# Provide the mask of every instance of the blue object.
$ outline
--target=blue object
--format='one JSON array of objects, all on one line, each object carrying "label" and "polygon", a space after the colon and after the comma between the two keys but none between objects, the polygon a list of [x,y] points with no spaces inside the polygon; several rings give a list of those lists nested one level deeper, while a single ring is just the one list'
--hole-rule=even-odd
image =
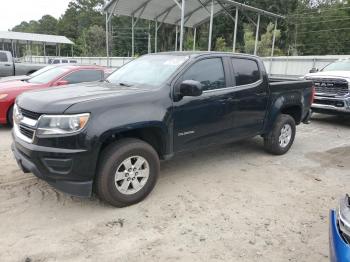
[{"label": "blue object", "polygon": [[337,218],[335,210],[331,210],[330,213],[330,230],[329,234],[330,256],[330,261],[333,262],[350,262],[350,245],[347,244],[343,239],[340,234],[339,228],[337,224]]}]

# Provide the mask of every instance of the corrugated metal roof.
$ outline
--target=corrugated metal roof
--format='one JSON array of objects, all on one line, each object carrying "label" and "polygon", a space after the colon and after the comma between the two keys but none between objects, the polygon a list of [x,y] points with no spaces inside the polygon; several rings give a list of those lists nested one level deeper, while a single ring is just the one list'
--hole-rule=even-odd
[{"label": "corrugated metal roof", "polygon": [[[104,12],[112,13],[116,15],[131,16],[139,17],[142,19],[151,20],[155,20],[169,24],[180,25],[181,19],[181,12],[178,4],[182,1],[174,0],[111,0],[104,8]],[[211,4],[212,0],[186,0],[185,5],[185,27],[195,27],[207,21],[210,13]],[[214,16],[234,6],[242,9],[260,13],[266,15],[266,16],[284,18],[282,16],[246,5],[230,0],[215,0],[214,5]]]},{"label": "corrugated metal roof", "polygon": [[75,44],[65,36],[53,35],[40,34],[28,33],[19,32],[7,31],[0,31],[0,43],[2,40],[6,41],[15,40],[20,42],[25,43],[29,41],[33,43],[38,43],[57,44]]}]

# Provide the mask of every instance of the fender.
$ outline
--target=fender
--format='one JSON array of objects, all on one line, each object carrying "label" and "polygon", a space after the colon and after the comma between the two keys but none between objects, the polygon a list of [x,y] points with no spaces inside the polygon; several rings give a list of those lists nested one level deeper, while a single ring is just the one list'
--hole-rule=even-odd
[{"label": "fender", "polygon": [[276,98],[272,97],[270,109],[264,129],[264,133],[266,133],[271,129],[277,118],[283,111],[289,108],[298,108],[298,111],[300,111],[300,116],[298,115],[298,119],[302,119],[303,97],[298,92],[294,91],[295,92],[290,92],[286,94],[280,95],[279,94]]}]

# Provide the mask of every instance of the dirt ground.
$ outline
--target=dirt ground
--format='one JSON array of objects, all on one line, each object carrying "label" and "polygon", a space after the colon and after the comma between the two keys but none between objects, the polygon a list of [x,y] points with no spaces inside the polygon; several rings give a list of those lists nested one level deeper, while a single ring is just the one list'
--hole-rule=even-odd
[{"label": "dirt ground", "polygon": [[291,151],[285,156],[277,157],[264,153],[260,138],[208,149],[178,157],[161,165],[161,176],[154,190],[146,200],[134,206],[118,209],[101,202],[97,198],[79,199],[56,191],[30,174],[24,174],[18,169],[10,150],[11,136],[9,128],[0,127],[0,261],[193,261],[328,261],[328,209],[336,207],[339,198],[349,191],[350,179],[350,119],[341,120],[335,117],[316,115],[311,125],[299,125],[296,141]]}]

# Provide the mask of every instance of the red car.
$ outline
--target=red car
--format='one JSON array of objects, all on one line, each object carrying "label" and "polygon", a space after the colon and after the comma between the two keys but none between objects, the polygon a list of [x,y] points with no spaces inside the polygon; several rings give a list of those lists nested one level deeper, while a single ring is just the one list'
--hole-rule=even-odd
[{"label": "red car", "polygon": [[26,80],[22,80],[0,83],[0,124],[8,124],[12,126],[13,122],[12,117],[14,103],[17,96],[27,91],[60,86],[84,82],[99,81],[105,79],[105,68],[97,66],[87,66],[68,65],[64,66],[55,67],[32,78]]}]

